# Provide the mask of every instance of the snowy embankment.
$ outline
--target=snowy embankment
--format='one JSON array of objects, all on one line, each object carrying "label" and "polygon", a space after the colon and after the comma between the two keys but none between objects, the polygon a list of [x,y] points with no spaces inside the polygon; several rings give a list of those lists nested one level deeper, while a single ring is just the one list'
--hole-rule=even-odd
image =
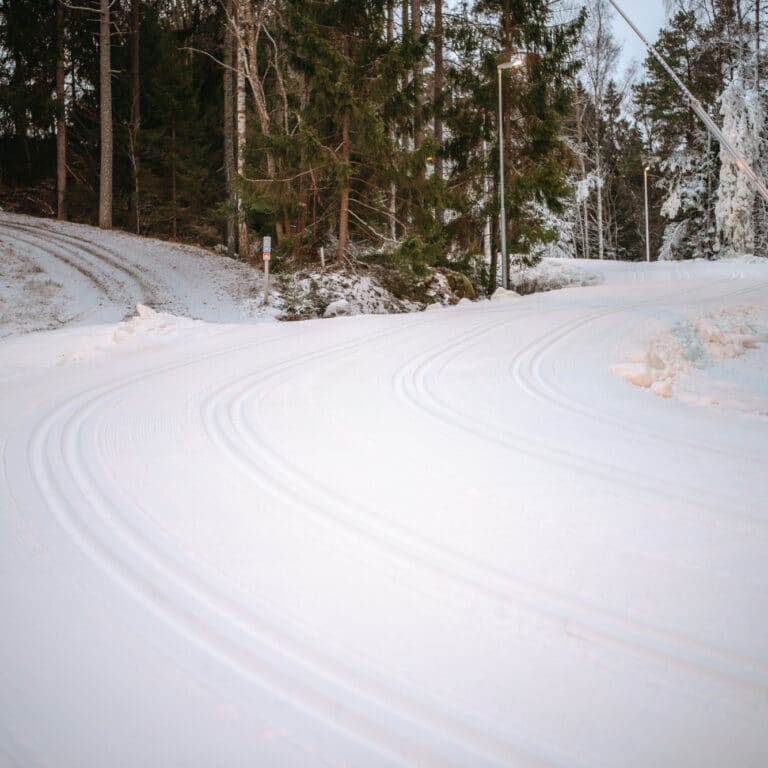
[{"label": "snowy embankment", "polygon": [[[412,314],[279,324],[216,324],[176,317],[164,306],[102,319],[71,293],[61,312],[93,321],[58,331],[15,335],[0,342],[0,719],[0,765],[19,766],[479,766],[765,766],[768,762],[768,573],[766,330],[768,264],[591,264],[605,279],[601,285]],[[101,234],[99,243],[138,273],[121,239]],[[6,297],[30,302],[27,280],[5,280]],[[105,293],[123,273],[100,259]],[[39,252],[40,243],[23,245],[13,245],[23,259]],[[648,388],[661,380],[670,386],[658,398]],[[53,299],[41,292],[40,316]]]},{"label": "snowy embankment", "polygon": [[76,325],[114,323],[133,315],[138,304],[148,305],[158,311],[217,322],[237,322],[261,316],[261,282],[257,273],[241,264],[191,247],[59,222],[0,212],[0,339],[14,332],[57,328],[63,325]]}]

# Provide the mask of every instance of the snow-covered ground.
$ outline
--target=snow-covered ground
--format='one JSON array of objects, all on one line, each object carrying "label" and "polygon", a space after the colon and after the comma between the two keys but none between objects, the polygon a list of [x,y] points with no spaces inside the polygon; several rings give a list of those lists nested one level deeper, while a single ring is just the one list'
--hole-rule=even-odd
[{"label": "snow-covered ground", "polygon": [[405,315],[348,317],[297,323],[253,322],[259,307],[238,265],[180,248],[0,214],[0,559],[0,766],[153,766],[582,766],[765,767],[768,758],[768,262],[590,264],[602,284]]}]

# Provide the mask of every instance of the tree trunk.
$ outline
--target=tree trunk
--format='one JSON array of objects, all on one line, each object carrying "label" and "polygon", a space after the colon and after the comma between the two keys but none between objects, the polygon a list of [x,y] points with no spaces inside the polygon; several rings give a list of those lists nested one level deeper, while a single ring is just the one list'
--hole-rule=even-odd
[{"label": "tree trunk", "polygon": [[602,173],[601,153],[598,146],[596,150],[595,162],[596,160],[596,176],[597,180],[596,184],[597,210],[596,209],[597,219],[598,251],[598,256],[600,260],[604,259],[604,243],[603,220],[603,191],[602,186],[603,182]]},{"label": "tree trunk", "polygon": [[228,255],[233,258],[235,254],[235,213],[236,209],[235,188],[235,178],[236,174],[234,138],[235,130],[234,124],[235,116],[234,89],[234,32],[232,28],[233,12],[233,0],[226,0],[226,14],[224,34],[224,61],[223,80],[224,114],[223,137],[224,165],[228,208],[226,220],[226,238]]},{"label": "tree trunk", "polygon": [[760,94],[760,0],[755,0],[755,90],[757,94]]},{"label": "tree trunk", "polygon": [[[577,93],[575,107],[575,113],[577,137],[577,142],[579,147],[578,158],[582,181],[583,181],[586,188],[587,178],[587,174],[584,156],[584,136],[583,123],[586,99]],[[581,217],[581,226],[582,254],[583,258],[590,259],[589,228],[589,198],[588,187],[584,190],[586,193],[583,199],[583,208]]]},{"label": "tree trunk", "polygon": [[[488,264],[492,264],[492,221],[489,213],[485,218],[483,234],[483,249],[484,263]],[[491,204],[491,186],[487,170],[488,160],[488,146],[487,142],[484,138],[482,143],[483,157],[483,193],[484,203],[488,209]]]},{"label": "tree trunk", "polygon": [[[416,101],[416,106],[414,118],[414,148],[417,152],[423,144],[423,121],[424,97],[422,85],[423,60],[420,55],[414,63],[413,72],[413,82]],[[421,0],[411,0],[411,29],[413,42],[418,43],[420,39],[422,30],[422,17]]]},{"label": "tree trunk", "polygon": [[67,146],[66,131],[65,86],[65,11],[64,0],[58,0],[57,7],[57,51],[56,74],[56,98],[57,120],[56,140],[57,154],[57,219],[62,220],[67,220],[66,201],[67,174],[66,169],[66,150]]},{"label": "tree trunk", "polygon": [[[245,47],[239,44],[236,56],[237,64],[237,148],[236,152],[238,180],[241,186],[244,179],[246,144],[246,110]],[[241,193],[237,193],[238,249],[240,258],[250,261],[250,255],[247,223]],[[238,2],[238,16],[237,20],[238,40],[243,40],[243,15],[239,5],[246,5],[249,0],[243,0],[242,4]]]},{"label": "tree trunk", "polygon": [[[397,210],[397,188],[396,183],[392,181],[389,188],[388,218],[390,238],[394,244],[396,242],[397,234],[396,218]],[[394,16],[394,0],[387,0],[387,41],[390,46],[394,44],[395,17]],[[394,151],[397,139],[394,125],[392,125],[389,132],[389,136],[392,149]]]},{"label": "tree trunk", "polygon": [[342,120],[342,162],[345,164],[347,176],[341,194],[340,202],[337,264],[341,264],[346,256],[348,239],[349,217],[349,199],[350,195],[349,182],[349,165],[351,152],[350,141],[350,116],[348,111],[345,111]]},{"label": "tree trunk", "polygon": [[[443,161],[442,154],[443,132],[443,106],[442,101],[445,77],[443,55],[443,25],[442,0],[435,0],[434,7],[434,134],[436,146],[434,165],[434,171],[438,186],[442,186],[443,176]],[[442,205],[438,204],[436,208],[436,221],[441,228],[444,224],[444,213]]]},{"label": "tree trunk", "polygon": [[174,113],[172,117],[171,134],[171,186],[172,208],[172,239],[176,241],[177,235],[177,213],[178,209],[177,202],[177,193],[176,164],[177,160],[176,153],[176,118]]},{"label": "tree trunk", "polygon": [[132,211],[134,228],[137,234],[140,233],[141,224],[140,219],[139,175],[138,140],[141,119],[140,108],[140,0],[132,0],[130,16],[130,57],[131,109],[129,127],[129,143],[133,180],[133,202]]},{"label": "tree trunk", "polygon": [[100,123],[101,145],[99,198],[99,227],[103,229],[112,229],[113,181],[113,136],[112,113],[111,78],[111,44],[110,35],[111,29],[110,6],[109,0],[100,0]]},{"label": "tree trunk", "polygon": [[[272,123],[267,104],[262,81],[258,71],[258,38],[256,24],[251,3],[243,1],[242,6],[242,20],[244,31],[242,38],[246,45],[245,57],[241,63],[253,96],[259,127],[263,136],[268,139],[272,134]],[[271,151],[267,150],[266,154],[267,168],[267,176],[270,180],[275,178],[276,170],[274,158]],[[276,58],[275,67],[278,88],[285,101],[287,97],[278,64]],[[284,118],[287,122],[287,109]]]}]

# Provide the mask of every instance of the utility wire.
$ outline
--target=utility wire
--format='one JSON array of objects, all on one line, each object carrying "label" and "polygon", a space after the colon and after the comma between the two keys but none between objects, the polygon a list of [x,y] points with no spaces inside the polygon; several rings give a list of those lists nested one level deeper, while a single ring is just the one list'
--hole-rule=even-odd
[{"label": "utility wire", "polygon": [[748,177],[764,201],[768,204],[768,188],[762,178],[758,176],[740,152],[732,145],[706,111],[699,100],[692,94],[652,44],[648,41],[615,0],[608,0],[611,4],[633,30],[687,98],[691,107],[712,134],[735,160],[737,168]]}]

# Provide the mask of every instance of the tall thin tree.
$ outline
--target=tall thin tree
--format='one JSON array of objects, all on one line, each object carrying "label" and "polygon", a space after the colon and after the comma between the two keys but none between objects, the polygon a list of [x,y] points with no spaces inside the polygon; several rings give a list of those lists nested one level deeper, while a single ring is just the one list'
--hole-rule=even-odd
[{"label": "tall thin tree", "polygon": [[109,0],[100,0],[100,32],[99,36],[100,54],[100,129],[101,142],[99,197],[99,228],[112,229],[113,185],[113,135],[111,73],[111,12]]},{"label": "tall thin tree", "polygon": [[131,106],[129,124],[129,150],[132,169],[133,183],[133,215],[135,219],[134,226],[137,233],[141,232],[140,208],[138,141],[141,122],[140,97],[141,91],[140,68],[140,44],[141,0],[132,0],[130,14],[129,26],[130,30],[130,60]]},{"label": "tall thin tree", "polygon": [[56,100],[57,122],[56,134],[57,196],[57,218],[62,221],[67,219],[67,162],[66,153],[67,147],[66,124],[65,85],[65,9],[64,0],[57,0],[57,49],[56,72]]},{"label": "tall thin tree", "polygon": [[236,164],[238,179],[237,206],[238,238],[238,252],[240,257],[249,261],[250,257],[248,230],[241,188],[245,175],[246,135],[247,130],[246,113],[246,64],[247,66],[245,39],[245,13],[243,8],[250,0],[236,0],[236,39],[238,43],[235,56],[236,68],[236,135],[237,139],[236,154]]},{"label": "tall thin tree", "polygon": [[[433,129],[436,146],[434,165],[435,177],[440,185],[443,180],[443,104],[445,83],[443,21],[443,5],[442,0],[435,0],[434,7],[434,121]],[[441,204],[437,204],[436,213],[436,219],[439,226],[444,225],[444,212]]]},{"label": "tall thin tree", "polygon": [[227,202],[226,225],[226,239],[228,255],[233,258],[235,254],[236,238],[235,222],[236,200],[235,180],[236,174],[235,151],[234,137],[235,133],[235,79],[234,75],[235,53],[234,31],[232,22],[234,18],[234,0],[226,0],[224,25],[223,88],[224,113],[223,118],[223,147]]}]

